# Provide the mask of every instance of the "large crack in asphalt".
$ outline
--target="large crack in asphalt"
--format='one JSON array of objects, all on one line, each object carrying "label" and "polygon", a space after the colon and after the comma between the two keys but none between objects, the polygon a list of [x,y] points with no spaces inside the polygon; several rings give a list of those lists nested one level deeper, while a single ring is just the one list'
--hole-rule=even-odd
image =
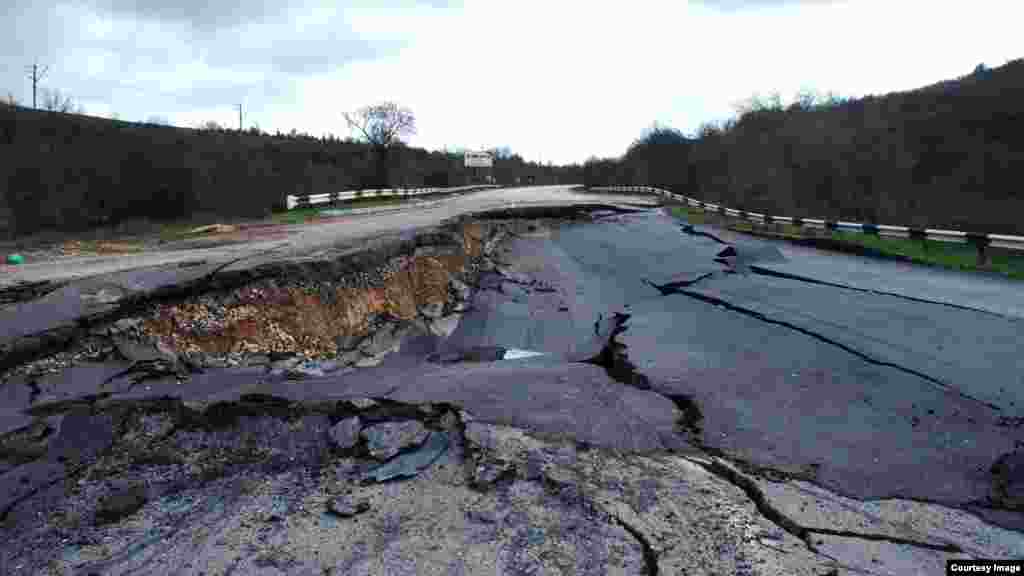
[{"label": "large crack in asphalt", "polygon": [[[666,395],[653,389],[648,378],[638,370],[629,360],[625,345],[617,341],[615,337],[629,329],[627,325],[630,314],[616,313],[614,317],[615,325],[607,344],[597,357],[585,361],[604,368],[611,378],[623,384],[658,393],[672,401],[680,411],[679,427],[688,435],[691,443],[704,450],[708,450],[701,439],[703,415],[698,405],[692,397],[685,395]],[[700,460],[688,459],[713,474],[740,488],[755,505],[761,515],[787,532],[802,540],[811,551],[816,551],[806,528],[802,527],[773,507],[753,481],[719,462],[709,465]]]},{"label": "large crack in asphalt", "polygon": [[[756,482],[729,464],[724,454],[703,444],[703,415],[693,396],[663,393],[653,388],[648,378],[630,362],[626,346],[616,339],[626,330],[630,314],[616,312],[610,317],[613,327],[604,347],[596,356],[582,361],[603,368],[612,379],[625,385],[657,393],[673,402],[680,414],[678,422],[679,431],[688,436],[693,445],[711,455],[710,459],[681,457],[737,488],[754,504],[758,514],[800,540],[814,553],[835,560],[817,550],[811,536],[818,534],[885,542],[950,553],[963,552],[958,546],[933,544],[883,535],[804,527],[772,505]],[[116,450],[126,428],[129,415],[148,410],[174,415],[171,429],[148,443],[150,449],[183,429],[221,429],[234,426],[242,416],[269,416],[288,421],[310,414],[321,413],[323,409],[272,396],[256,394],[241,395],[236,401],[216,403],[201,410],[190,407],[180,400],[169,399],[156,403],[134,400],[117,401],[110,392],[37,407],[29,411],[38,417],[63,412],[80,405],[97,411],[101,407],[122,407],[116,426],[120,431],[111,450]],[[368,399],[376,407],[369,409],[338,401],[328,411],[332,426],[345,418],[359,416],[366,423],[388,422],[397,419],[412,419],[437,427],[443,414],[460,413],[457,406],[434,402],[432,414],[426,415],[420,407],[391,401],[383,396]],[[266,278],[282,271],[239,271],[234,280],[221,278],[211,272],[191,286],[161,291],[159,298],[194,297],[218,284],[231,286]],[[613,513],[612,519],[637,542],[642,554],[645,574],[659,575],[659,551],[642,529]],[[67,468],[63,475],[44,484],[0,510],[0,524],[6,522],[13,509],[60,482],[79,478],[95,461],[87,461]],[[175,374],[174,368],[158,360],[136,362],[107,381],[138,374],[132,386],[152,376]],[[204,483],[239,472],[243,468],[212,465],[203,469],[200,479]],[[709,273],[695,280],[660,287],[649,281],[645,282],[666,295],[677,293],[694,296],[683,288],[714,275]],[[118,315],[105,316],[106,321],[137,312],[151,301],[133,301],[119,310]],[[466,423],[461,417],[455,419],[457,441],[465,444]],[[515,473],[507,470],[489,485],[493,487],[515,478]],[[497,244],[497,233],[476,238],[486,244]],[[33,379],[26,382],[33,390],[33,401],[42,391]],[[217,267],[220,271],[246,258],[240,258]],[[176,531],[190,519],[187,515],[177,520]],[[118,558],[109,558],[103,571],[117,563]],[[595,321],[595,334],[599,334],[603,317]],[[94,319],[83,325],[90,328],[101,323]],[[267,470],[277,470],[281,464],[273,462]],[[535,481],[539,479],[522,476],[521,480]],[[466,463],[473,460],[467,449]],[[236,562],[228,571],[233,571],[240,565]],[[352,349],[365,357],[363,349]]]},{"label": "large crack in asphalt", "polygon": [[949,383],[921,371],[897,363],[879,359],[857,349],[811,330],[787,321],[772,318],[761,312],[735,304],[725,299],[690,290],[679,288],[672,292],[676,294],[681,294],[706,303],[723,307],[727,309],[769,324],[777,325],[795,331],[842,350],[870,364],[891,368],[922,379],[945,391],[952,393],[963,399],[986,407],[999,413],[1002,409],[996,404],[975,398],[965,393]]},{"label": "large crack in asphalt", "polygon": [[[1018,322],[1022,319],[982,308],[949,302],[912,296],[897,292],[858,287],[775,270],[752,264],[743,267],[754,274],[791,280],[812,284],[834,287],[864,293],[888,296],[914,302],[930,304],[968,311]],[[681,225],[681,231],[688,235],[707,237],[730,248],[732,244],[708,232],[696,229],[692,224]],[[652,284],[658,291],[669,290],[677,286],[686,287],[696,283],[714,274],[705,274],[699,278],[683,283],[672,283],[659,286]],[[715,259],[719,262],[729,264],[725,259]]]},{"label": "large crack in asphalt", "polygon": [[[840,349],[870,364],[892,368],[925,380],[945,391],[953,393],[961,398],[984,406],[997,412],[1002,410],[998,405],[970,396],[949,383],[921,371],[897,363],[879,359],[853,347],[791,322],[772,318],[762,312],[739,305],[722,298],[687,289],[700,282],[716,276],[716,272],[710,272],[689,280],[657,284],[645,279],[643,281],[664,296],[679,294],[713,305],[719,306],[766,323],[781,326],[808,336],[814,339]],[[762,268],[757,271],[751,265],[749,268],[759,274],[818,284],[822,284],[864,292],[880,293],[872,290],[854,288],[767,270]],[[938,303],[908,297],[908,299],[932,303]],[[1002,317],[998,314],[987,312]]]},{"label": "large crack in asphalt", "polygon": [[[151,400],[118,399],[113,391],[83,395],[67,400],[51,400],[41,405],[35,405],[44,392],[34,378],[23,383],[31,388],[30,407],[24,412],[38,419],[62,415],[70,410],[81,409],[97,415],[108,408],[116,411],[119,420],[112,427],[117,430],[113,444],[99,453],[64,467],[61,471],[6,502],[0,513],[0,524],[7,523],[15,510],[27,503],[31,507],[37,506],[35,500],[58,485],[84,482],[103,458],[121,458],[121,442],[125,437],[129,415],[141,412],[172,415],[173,426],[138,450],[155,453],[163,441],[184,430],[199,429],[221,429],[235,425],[241,416],[273,417],[294,420],[298,414],[313,413],[298,404],[281,398],[242,394],[236,401],[214,403],[204,408],[191,407],[181,399],[166,398],[156,403]],[[91,330],[104,327],[118,320],[129,319],[152,306],[193,299],[215,290],[238,289],[259,281],[287,274],[288,267],[242,270],[223,274],[231,266],[259,253],[225,262],[190,284],[169,286],[144,296],[131,295],[120,302],[116,310],[79,321],[69,339],[73,341]],[[144,360],[132,361],[128,367],[104,379],[104,385],[128,377],[131,385],[121,388],[120,393],[130,391],[139,383],[156,377],[180,375],[183,368],[189,373],[194,366],[180,366],[166,359]],[[408,417],[425,422],[425,417],[416,406],[393,403],[384,398],[369,398],[379,406],[373,415],[348,408],[337,407],[331,414],[332,423],[357,413],[369,424]],[[654,548],[641,531],[624,520],[616,518],[616,522],[636,541],[643,557],[644,572],[658,575],[658,565]],[[194,488],[201,489],[211,481],[236,473],[245,463],[216,465],[219,456],[210,454],[210,466],[204,465]],[[33,360],[68,348],[61,341],[59,346],[44,340],[32,353]],[[92,570],[106,571],[133,553],[126,551],[92,566]],[[500,233],[484,234],[475,240],[492,246],[498,242]],[[190,515],[178,518],[174,526],[164,526],[171,531],[182,529],[189,520]],[[455,407],[445,407],[435,403],[433,407],[443,413],[455,411]],[[6,443],[12,436],[6,433],[0,443]],[[560,213],[549,211],[543,213],[554,218]],[[146,547],[145,542],[132,544],[134,550],[136,545]],[[363,358],[367,356],[362,349],[358,349]],[[0,553],[0,562],[7,560]],[[422,246],[430,242],[415,242]]]},{"label": "large crack in asphalt", "polygon": [[13,285],[0,288],[0,306],[22,302],[40,298],[62,287],[64,283],[47,280],[31,282],[25,281],[17,283]]},{"label": "large crack in asphalt", "polygon": [[[616,340],[617,336],[628,330],[629,314],[617,313],[614,316],[615,326],[606,346],[597,357],[584,361],[603,367],[614,380],[626,385],[655,392],[671,400],[681,412],[678,424],[694,445],[709,455],[708,459],[680,455],[686,460],[740,489],[754,505],[760,515],[793,536],[801,540],[809,551],[835,561],[835,559],[821,552],[811,537],[818,534],[889,543],[954,554],[964,553],[964,549],[952,543],[938,544],[881,534],[803,526],[773,505],[755,481],[730,464],[731,459],[723,451],[705,444],[702,437],[703,413],[692,396],[677,394],[665,394],[652,387],[649,379],[628,360],[627,346]],[[761,473],[786,478],[789,474],[769,469],[760,469]],[[645,549],[650,551],[652,565],[657,565],[657,554],[644,539]],[[632,527],[623,524],[638,540],[643,536]]]},{"label": "large crack in asphalt", "polygon": [[638,529],[622,519],[616,516],[615,521],[638,542],[641,547],[645,564],[645,572],[646,576],[659,576],[660,572],[658,561],[658,555],[648,538]]},{"label": "large crack in asphalt", "polygon": [[729,242],[723,240],[717,236],[702,230],[698,230],[692,224],[686,224],[681,226],[681,230],[688,235],[707,237],[723,245],[729,245]]},{"label": "large crack in asphalt", "polygon": [[1021,322],[1021,319],[980,308],[948,302],[916,297],[894,292],[852,286],[774,270],[755,265],[749,265],[748,269],[755,274],[797,281],[806,283],[839,288],[859,292],[892,297],[914,302],[936,305],[983,314],[1017,322]]},{"label": "large crack in asphalt", "polygon": [[660,292],[663,297],[675,293],[680,289],[692,286],[708,278],[715,276],[716,272],[709,272],[692,279],[670,282],[662,284],[657,284],[645,278],[642,281]]}]

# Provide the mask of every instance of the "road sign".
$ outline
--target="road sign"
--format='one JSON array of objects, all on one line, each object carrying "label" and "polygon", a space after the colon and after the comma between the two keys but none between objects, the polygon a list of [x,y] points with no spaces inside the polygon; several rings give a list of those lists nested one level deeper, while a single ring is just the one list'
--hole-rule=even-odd
[{"label": "road sign", "polygon": [[465,167],[493,167],[493,156],[488,152],[474,152],[466,151],[464,155],[464,163]]}]

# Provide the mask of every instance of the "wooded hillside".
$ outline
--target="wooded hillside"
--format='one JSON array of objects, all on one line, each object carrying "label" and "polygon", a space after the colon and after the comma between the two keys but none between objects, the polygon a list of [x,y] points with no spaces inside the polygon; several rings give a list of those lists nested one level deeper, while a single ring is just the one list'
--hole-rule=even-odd
[{"label": "wooded hillside", "polygon": [[[20,236],[50,229],[73,231],[134,219],[169,220],[204,212],[226,217],[261,216],[284,205],[285,195],[340,191],[344,189],[463,185],[469,176],[459,155],[398,145],[388,153],[386,170],[378,171],[379,157],[365,144],[348,140],[322,139],[300,134],[271,135],[253,131],[246,132],[170,127],[0,105],[0,236]],[[516,154],[498,159],[493,172],[499,183],[530,182],[538,183],[581,182],[580,167],[545,166],[526,162]]]},{"label": "wooded hillside", "polygon": [[583,169],[586,184],[649,184],[731,207],[783,216],[814,217],[992,233],[1024,234],[1024,186],[1020,183],[1024,158],[1024,60],[1016,60],[996,69],[977,68],[973,74],[913,91],[846,100],[757,105],[721,126],[706,126],[692,139],[670,129],[655,130],[634,144],[622,158],[589,161]]}]

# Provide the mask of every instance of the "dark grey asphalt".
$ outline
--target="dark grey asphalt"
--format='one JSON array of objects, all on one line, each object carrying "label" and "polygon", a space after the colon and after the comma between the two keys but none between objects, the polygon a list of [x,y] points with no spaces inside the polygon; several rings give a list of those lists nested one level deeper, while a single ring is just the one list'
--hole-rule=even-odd
[{"label": "dark grey asphalt", "polygon": [[[738,273],[730,274],[715,258],[724,246],[710,238],[681,233],[679,223],[659,212],[611,216],[596,223],[567,224],[549,234],[514,239],[499,272],[485,277],[471,312],[447,341],[421,336],[379,368],[297,382],[267,381],[259,371],[220,371],[198,375],[185,387],[167,381],[144,384],[126,392],[115,382],[106,387],[120,397],[175,396],[194,401],[232,401],[244,394],[268,394],[307,400],[368,396],[411,402],[447,402],[464,407],[480,419],[573,436],[583,442],[639,451],[684,447],[674,425],[680,414],[670,397],[691,396],[702,415],[701,443],[752,463],[801,473],[840,493],[863,498],[904,497],[964,506],[987,501],[991,490],[991,464],[1024,440],[1017,418],[1024,416],[1024,365],[1018,352],[1024,339],[1024,322],[1012,314],[994,314],[990,310],[1012,310],[1016,287],[982,281],[987,312],[754,273],[757,267],[865,288],[878,269],[873,262],[843,257],[843,272],[828,268],[821,253],[806,254],[814,265],[801,266],[792,252],[766,241],[745,240],[736,245]],[[657,394],[619,383],[598,366],[576,362],[598,353],[609,334],[613,313],[630,313],[625,332],[618,335],[630,361]],[[542,351],[548,356],[481,364],[439,365],[422,362],[430,353],[451,354],[483,345]],[[922,282],[921,296],[961,304],[973,287],[971,277],[929,284],[930,275],[913,273],[886,286],[910,297],[914,281]],[[1016,513],[1001,516],[1001,525],[1024,525]],[[92,368],[78,380],[91,382],[107,369]],[[868,272],[857,274],[858,261]]]},{"label": "dark grey asphalt", "polygon": [[[1024,436],[1018,428],[1000,425],[1000,417],[1019,417],[1024,406],[1024,364],[1019,353],[1024,337],[1024,322],[1014,318],[751,273],[725,274],[721,265],[708,266],[723,245],[704,237],[679,234],[677,224],[663,215],[622,215],[603,225],[565,227],[553,241],[552,252],[577,262],[577,283],[594,309],[613,309],[628,304],[632,316],[618,340],[627,346],[629,359],[657,391],[694,396],[704,416],[704,443],[754,463],[815,474],[819,482],[846,494],[870,498],[897,496],[962,504],[986,499],[990,488],[989,468],[1000,454],[1011,451]],[[771,244],[750,239],[737,246],[741,260],[785,270],[790,264]],[[665,284],[665,279],[692,280],[714,270],[720,271],[667,296],[642,281]]]}]

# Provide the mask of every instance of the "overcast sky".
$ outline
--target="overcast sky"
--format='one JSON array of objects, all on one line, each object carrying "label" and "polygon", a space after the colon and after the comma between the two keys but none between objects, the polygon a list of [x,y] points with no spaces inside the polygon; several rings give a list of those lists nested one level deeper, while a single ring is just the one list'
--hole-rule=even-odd
[{"label": "overcast sky", "polygon": [[24,68],[35,60],[50,67],[40,86],[69,93],[90,114],[139,121],[158,115],[177,125],[192,127],[209,120],[237,127],[236,103],[243,103],[246,128],[256,122],[265,131],[349,134],[341,113],[381,100],[392,100],[413,109],[419,130],[409,143],[427,148],[508,146],[528,159],[558,163],[581,162],[590,156],[618,156],[654,120],[691,133],[702,123],[731,117],[736,103],[756,93],[780,92],[787,101],[802,87],[856,96],[914,88],[969,73],[979,62],[994,67],[1024,55],[1024,2],[1005,0],[729,0],[629,2],[382,0],[343,3],[317,0],[80,0],[52,3],[39,0],[0,0],[5,10],[0,23],[0,93],[31,104],[31,86]]}]

